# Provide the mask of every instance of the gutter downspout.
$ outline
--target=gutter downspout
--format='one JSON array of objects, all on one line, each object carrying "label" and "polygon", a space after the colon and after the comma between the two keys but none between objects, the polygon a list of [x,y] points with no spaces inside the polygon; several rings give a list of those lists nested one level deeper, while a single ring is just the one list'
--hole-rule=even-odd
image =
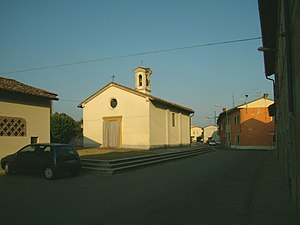
[{"label": "gutter downspout", "polygon": [[190,133],[189,138],[190,146],[191,148],[191,142],[192,144],[191,139],[191,120],[194,115],[194,112],[192,112],[190,116],[190,125],[189,123],[190,127],[189,126]]},{"label": "gutter downspout", "polygon": [[269,78],[269,77],[266,73],[265,75],[265,78],[268,80],[272,81],[273,85],[273,90],[274,100],[275,102],[276,96],[275,82],[275,80],[271,78]]}]

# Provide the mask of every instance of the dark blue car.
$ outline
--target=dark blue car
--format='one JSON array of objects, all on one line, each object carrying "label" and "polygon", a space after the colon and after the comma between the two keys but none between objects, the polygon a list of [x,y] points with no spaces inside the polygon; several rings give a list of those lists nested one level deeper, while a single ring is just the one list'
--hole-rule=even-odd
[{"label": "dark blue car", "polygon": [[18,151],[14,154],[9,155],[1,159],[1,166],[5,171],[5,175],[10,175],[19,172],[35,172],[42,173],[46,179],[51,179],[55,178],[58,174],[67,172],[73,175],[78,175],[80,171],[81,166],[80,159],[78,153],[75,148],[70,145],[62,144],[32,144],[24,147]]}]

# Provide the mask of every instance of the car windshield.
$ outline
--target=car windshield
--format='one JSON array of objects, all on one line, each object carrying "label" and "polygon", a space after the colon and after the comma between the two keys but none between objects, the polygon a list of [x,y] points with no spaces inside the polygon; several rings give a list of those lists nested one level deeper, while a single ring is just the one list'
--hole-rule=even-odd
[{"label": "car windshield", "polygon": [[54,148],[56,152],[57,156],[64,156],[77,155],[77,153],[76,151],[73,147],[69,146],[58,146],[54,147]]}]

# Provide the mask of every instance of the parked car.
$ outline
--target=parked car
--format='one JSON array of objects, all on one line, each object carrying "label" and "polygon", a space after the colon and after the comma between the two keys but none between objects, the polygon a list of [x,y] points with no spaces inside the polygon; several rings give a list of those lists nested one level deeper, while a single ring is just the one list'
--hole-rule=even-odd
[{"label": "parked car", "polygon": [[35,172],[42,173],[46,179],[52,179],[56,177],[59,173],[69,172],[73,175],[78,175],[80,171],[81,166],[80,159],[78,153],[75,148],[70,145],[62,144],[31,144],[24,147],[15,153],[7,156],[1,159],[1,166],[4,170],[6,175],[10,175],[19,172]]},{"label": "parked car", "polygon": [[208,144],[211,146],[213,146],[217,145],[216,141],[214,140],[210,140]]}]

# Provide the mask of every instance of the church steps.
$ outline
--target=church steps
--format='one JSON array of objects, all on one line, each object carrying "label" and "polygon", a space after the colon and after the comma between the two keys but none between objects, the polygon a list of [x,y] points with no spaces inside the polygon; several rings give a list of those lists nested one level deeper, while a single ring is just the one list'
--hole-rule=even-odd
[{"label": "church steps", "polygon": [[159,159],[154,160],[150,160],[141,162],[136,162],[131,164],[127,164],[122,167],[117,166],[116,168],[113,168],[113,171],[114,173],[120,171],[130,169],[136,167],[144,166],[156,163],[158,163],[173,160],[177,159],[182,158],[188,157],[200,154],[211,152],[212,150],[203,151],[203,150],[199,152],[193,152],[193,153],[177,155],[169,157],[163,157]]},{"label": "church steps", "polygon": [[[154,162],[162,160],[166,160],[175,158],[180,157],[187,156],[195,154],[199,154],[199,152],[199,151],[195,150],[191,151],[187,151],[175,153],[166,154],[162,154],[145,157],[140,158],[136,159],[135,157],[135,159],[123,161],[124,160],[116,161],[115,161],[111,164],[113,168],[116,167],[124,166],[128,166],[132,164],[135,165],[137,164],[135,163],[139,163],[144,162],[142,163]],[[200,152],[204,152],[203,151],[201,148]]]},{"label": "church steps", "polygon": [[152,155],[134,157],[121,159],[111,160],[84,159],[81,159],[82,165],[82,169],[98,171],[104,174],[114,174],[114,173],[130,169],[137,167],[145,166],[150,164],[159,163],[167,161],[181,158],[188,157],[200,154],[211,152],[214,150],[210,148],[203,148],[197,149],[187,150],[169,153],[164,153]]}]

